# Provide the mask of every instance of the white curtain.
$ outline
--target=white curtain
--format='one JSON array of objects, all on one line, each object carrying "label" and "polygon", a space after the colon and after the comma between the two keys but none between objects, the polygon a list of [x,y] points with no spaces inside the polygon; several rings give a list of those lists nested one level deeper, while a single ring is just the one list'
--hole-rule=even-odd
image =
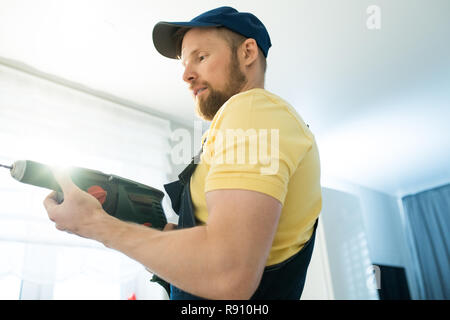
[{"label": "white curtain", "polygon": [[[170,129],[169,121],[104,100],[0,65],[0,163],[9,165],[16,160],[27,159],[54,165],[77,166],[95,169],[138,181],[162,190],[171,169],[168,162]],[[133,260],[96,242],[58,231],[49,220],[42,204],[43,199],[51,191],[19,183],[10,177],[8,170],[0,169],[0,280],[13,275],[25,281],[49,286],[82,276],[110,283],[121,283],[133,280],[144,268]]]}]

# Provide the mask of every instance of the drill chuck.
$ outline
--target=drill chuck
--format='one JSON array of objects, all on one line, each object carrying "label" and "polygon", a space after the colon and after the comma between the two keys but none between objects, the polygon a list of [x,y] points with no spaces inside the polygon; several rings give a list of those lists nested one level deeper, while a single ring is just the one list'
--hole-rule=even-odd
[{"label": "drill chuck", "polygon": [[14,162],[11,168],[10,173],[13,178],[20,182],[21,182],[25,174],[26,168],[26,161],[24,160],[20,160],[15,162]]},{"label": "drill chuck", "polygon": [[15,161],[10,172],[11,176],[16,180],[20,182],[57,191],[61,191],[60,187],[54,178],[52,173],[50,167],[40,163],[34,161],[26,160],[18,160],[20,161]]}]

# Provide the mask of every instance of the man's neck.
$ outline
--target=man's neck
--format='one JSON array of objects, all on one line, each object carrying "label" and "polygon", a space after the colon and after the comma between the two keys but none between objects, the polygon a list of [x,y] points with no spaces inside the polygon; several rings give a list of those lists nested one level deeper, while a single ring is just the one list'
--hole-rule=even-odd
[{"label": "man's neck", "polygon": [[261,81],[247,81],[247,82],[240,91],[241,92],[249,91],[249,90],[258,88],[262,89],[266,89],[264,87],[264,82],[263,80]]}]

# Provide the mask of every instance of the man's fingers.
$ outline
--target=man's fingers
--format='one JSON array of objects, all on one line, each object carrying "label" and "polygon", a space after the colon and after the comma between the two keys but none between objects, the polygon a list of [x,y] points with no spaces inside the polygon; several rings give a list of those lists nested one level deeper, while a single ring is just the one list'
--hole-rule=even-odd
[{"label": "man's fingers", "polygon": [[53,191],[44,199],[43,203],[46,210],[47,210],[56,204],[57,204],[56,199],[55,201],[56,195],[56,191]]},{"label": "man's fingers", "polygon": [[57,224],[55,224],[56,229],[60,231],[65,231],[67,230],[63,227]]},{"label": "man's fingers", "polygon": [[56,191],[53,191],[45,198],[43,204],[48,214],[50,220],[53,221],[54,221],[54,216],[53,218],[52,213],[55,211],[51,210],[57,205],[58,205],[57,201],[55,200],[56,196]]},{"label": "man's fingers", "polygon": [[66,195],[72,190],[75,188],[78,188],[73,182],[71,178],[68,170],[64,170],[60,168],[54,168],[53,167],[52,172],[56,180],[60,186],[62,191]]}]

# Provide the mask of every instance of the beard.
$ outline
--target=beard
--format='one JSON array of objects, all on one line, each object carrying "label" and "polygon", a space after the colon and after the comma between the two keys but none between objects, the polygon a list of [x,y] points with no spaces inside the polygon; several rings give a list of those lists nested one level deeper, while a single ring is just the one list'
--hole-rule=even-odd
[{"label": "beard", "polygon": [[196,105],[196,112],[199,117],[207,121],[211,121],[222,106],[227,101],[241,90],[247,81],[246,77],[240,69],[237,53],[233,50],[227,82],[224,91],[213,89],[208,82],[204,82],[209,91],[205,99],[198,97]]}]

